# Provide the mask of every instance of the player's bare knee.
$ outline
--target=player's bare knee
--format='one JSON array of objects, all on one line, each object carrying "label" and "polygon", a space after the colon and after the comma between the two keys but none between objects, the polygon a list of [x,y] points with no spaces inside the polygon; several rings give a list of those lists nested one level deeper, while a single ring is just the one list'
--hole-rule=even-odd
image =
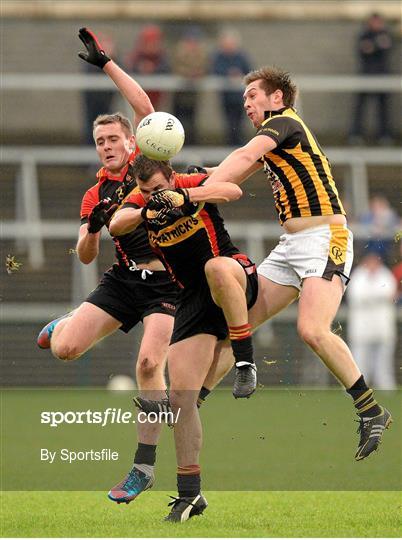
[{"label": "player's bare knee", "polygon": [[223,262],[218,259],[210,259],[206,264],[204,270],[209,284],[214,290],[225,289],[227,284],[227,271]]},{"label": "player's bare knee", "polygon": [[225,271],[225,262],[223,258],[221,257],[217,257],[211,259],[206,262],[204,269],[206,275],[212,279],[216,278],[223,274]]},{"label": "player's bare knee", "polygon": [[169,399],[173,412],[177,412],[179,410],[186,410],[196,405],[198,395],[198,391],[197,393],[193,391],[189,390],[175,390],[171,388],[169,394]]},{"label": "player's bare knee", "polygon": [[159,368],[159,363],[153,358],[149,355],[139,356],[137,363],[137,377],[139,380],[144,379],[148,380],[154,378],[158,372]]},{"label": "player's bare knee", "polygon": [[67,343],[52,343],[52,352],[55,357],[60,360],[65,361],[70,361],[78,359],[82,355],[82,351],[76,345]]},{"label": "player's bare knee", "polygon": [[321,344],[325,338],[326,333],[322,329],[318,328],[308,325],[302,324],[298,324],[298,331],[299,335],[304,342],[310,347],[314,350],[320,349]]},{"label": "player's bare knee", "polygon": [[183,403],[184,403],[184,391],[182,390],[174,390],[170,389],[169,395],[169,399],[171,407],[173,411],[173,412],[177,412],[177,410],[181,408]]}]

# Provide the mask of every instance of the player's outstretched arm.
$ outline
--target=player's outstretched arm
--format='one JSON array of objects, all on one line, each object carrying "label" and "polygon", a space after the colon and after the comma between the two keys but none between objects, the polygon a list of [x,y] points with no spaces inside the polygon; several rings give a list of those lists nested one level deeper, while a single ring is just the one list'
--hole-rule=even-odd
[{"label": "player's outstretched arm", "polygon": [[[168,212],[177,209],[181,211],[181,215],[191,215],[196,211],[198,203],[208,202],[218,204],[236,200],[241,197],[242,191],[238,186],[232,183],[222,182],[206,186],[200,186],[189,188],[162,189],[152,193],[151,198],[147,205],[148,210],[159,212]],[[176,214],[170,214],[172,218]]]},{"label": "player's outstretched arm", "polygon": [[87,28],[81,28],[79,31],[79,37],[85,46],[87,52],[80,52],[79,57],[85,61],[102,69],[113,81],[121,93],[129,103],[134,111],[134,127],[136,128],[140,121],[146,116],[154,111],[153,106],[148,96],[141,86],[113,61],[108,57],[101,44],[94,32]]},{"label": "player's outstretched arm", "polygon": [[139,84],[114,62],[112,61],[105,65],[104,71],[113,81],[121,93],[129,103],[133,109],[134,112],[133,125],[135,129],[144,117],[154,112],[154,108],[148,96]]},{"label": "player's outstretched arm", "polygon": [[189,174],[204,173],[208,175],[209,177],[217,168],[217,166],[211,167],[206,167],[198,165],[189,165],[187,169],[187,173]]},{"label": "player's outstretched arm", "polygon": [[236,184],[240,184],[263,166],[258,160],[262,156],[275,148],[277,144],[273,139],[265,135],[257,135],[246,145],[230,153],[213,172],[206,181],[205,186],[217,182],[232,182]]},{"label": "player's outstretched arm", "polygon": [[130,233],[134,230],[144,221],[142,215],[141,216],[142,209],[140,209],[130,207],[126,208],[123,208],[117,211],[114,215],[109,225],[109,231],[112,236],[119,236]]},{"label": "player's outstretched arm", "polygon": [[195,203],[206,202],[218,204],[233,201],[239,199],[243,193],[240,187],[234,183],[222,182],[214,182],[216,183],[191,188],[187,188],[189,199],[190,202]]}]

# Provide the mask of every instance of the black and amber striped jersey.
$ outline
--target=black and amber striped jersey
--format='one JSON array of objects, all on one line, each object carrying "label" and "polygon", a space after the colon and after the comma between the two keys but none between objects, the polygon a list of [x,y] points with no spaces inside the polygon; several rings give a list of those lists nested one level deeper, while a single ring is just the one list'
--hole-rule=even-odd
[{"label": "black and amber striped jersey", "polygon": [[332,174],[330,164],[313,134],[293,108],[284,108],[278,111],[269,111],[265,113],[265,119],[256,135],[266,135],[272,138],[278,144],[275,149],[262,156],[261,161],[264,165],[264,170],[271,185],[279,218],[281,225],[290,218],[299,217],[322,216],[338,214],[345,214]]},{"label": "black and amber striped jersey", "polygon": [[[127,164],[122,170],[119,175],[111,175],[109,171],[103,167],[98,171],[97,176],[98,182],[86,192],[82,200],[81,207],[81,224],[87,223],[89,215],[96,204],[106,198],[110,198],[112,203],[121,203],[131,190],[134,192],[139,192],[134,179],[134,175],[131,169],[132,164],[139,151],[137,150],[131,154]],[[120,237],[112,237],[115,247],[116,258],[121,268],[131,269],[135,263],[147,263],[157,258],[154,253],[149,244],[147,232],[143,224],[133,232]]]},{"label": "black and amber striped jersey", "polygon": [[[244,257],[232,243],[216,205],[211,203],[205,203],[198,212],[191,216],[184,216],[168,226],[157,228],[148,226],[148,233],[150,244],[170,274],[173,280],[177,282],[180,287],[185,288],[195,286],[201,282],[205,281],[204,267],[207,261],[218,256],[233,256]],[[202,185],[206,178],[206,174],[182,174],[174,173],[174,186],[188,188]],[[146,203],[141,193],[132,193],[126,200],[124,206],[138,208],[144,207]]]}]

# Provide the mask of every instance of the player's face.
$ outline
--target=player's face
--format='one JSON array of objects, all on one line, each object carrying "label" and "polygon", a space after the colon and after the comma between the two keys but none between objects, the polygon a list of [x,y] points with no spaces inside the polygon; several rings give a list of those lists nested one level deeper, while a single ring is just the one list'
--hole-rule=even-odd
[{"label": "player's face", "polygon": [[126,164],[134,146],[134,137],[127,136],[120,123],[110,123],[112,124],[100,125],[95,129],[94,136],[97,152],[104,167],[112,173],[115,174],[119,173]]},{"label": "player's face", "polygon": [[157,171],[145,182],[137,178],[137,183],[143,197],[146,202],[148,202],[153,192],[163,189],[169,189],[173,187],[172,180],[167,180],[163,173],[161,171]]},{"label": "player's face", "polygon": [[247,115],[254,127],[259,128],[264,120],[264,115],[265,111],[279,110],[283,104],[278,102],[278,92],[282,93],[278,90],[269,95],[265,93],[264,89],[260,87],[260,80],[252,82],[247,86],[243,96],[244,102],[244,107]]}]

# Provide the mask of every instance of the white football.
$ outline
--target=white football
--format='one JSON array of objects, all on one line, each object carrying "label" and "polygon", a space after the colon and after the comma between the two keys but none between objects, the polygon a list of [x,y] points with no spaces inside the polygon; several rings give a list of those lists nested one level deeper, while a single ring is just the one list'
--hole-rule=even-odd
[{"label": "white football", "polygon": [[139,148],[143,154],[151,159],[161,161],[170,159],[180,151],[184,143],[185,136],[184,129],[180,121],[174,115],[164,112],[154,112],[145,117],[140,123],[137,128],[136,135],[136,141]]},{"label": "white football", "polygon": [[133,379],[126,375],[113,375],[109,380],[107,384],[107,390],[120,391],[136,390],[136,385]]}]

